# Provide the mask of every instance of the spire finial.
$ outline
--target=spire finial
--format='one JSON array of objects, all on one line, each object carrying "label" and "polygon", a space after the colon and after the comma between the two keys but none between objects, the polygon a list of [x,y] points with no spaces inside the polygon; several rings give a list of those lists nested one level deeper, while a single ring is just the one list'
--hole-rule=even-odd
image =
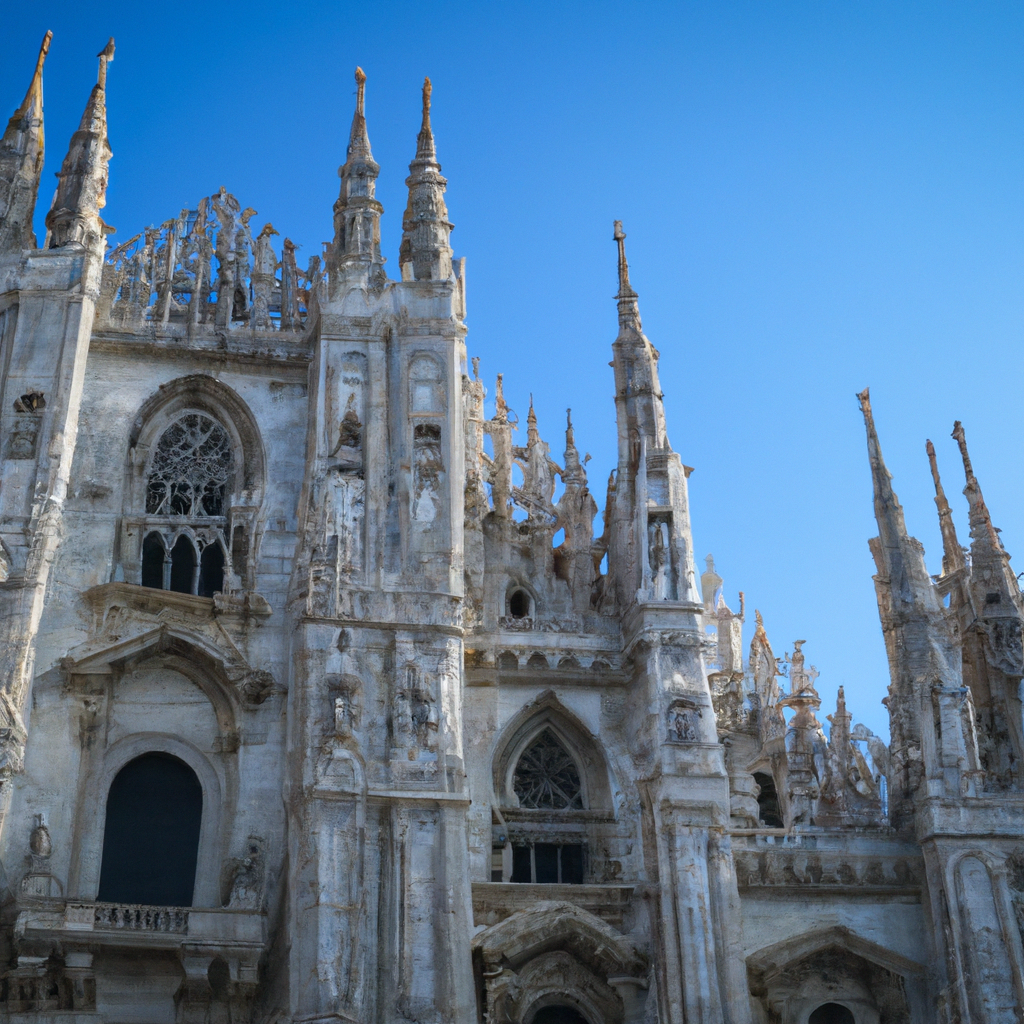
[{"label": "spire finial", "polygon": [[942,485],[937,464],[935,449],[932,441],[926,440],[926,448],[935,490],[935,503],[937,507],[943,543],[943,574],[949,574],[964,565],[963,553],[957,538],[951,510]]},{"label": "spire finial", "polygon": [[[993,524],[970,459],[964,430],[961,421],[955,421],[952,436],[958,443],[965,471],[966,483],[963,494],[968,498],[972,559],[972,563],[976,568],[989,559],[1001,561],[1009,578],[1014,576],[1006,563],[1008,559],[997,531]],[[1010,588],[1011,595],[1016,596],[1020,589],[1015,587]]]},{"label": "spire finial", "polygon": [[356,113],[361,116],[365,116],[364,104],[365,84],[367,76],[361,67],[357,66],[355,70],[355,80],[357,84],[357,96]]},{"label": "spire finial", "polygon": [[36,240],[32,220],[43,162],[44,148],[42,80],[43,65],[52,39],[52,32],[47,31],[41,43],[33,75],[23,101],[10,119],[0,141],[0,251],[35,248]]},{"label": "spire finial", "polygon": [[421,127],[418,137],[416,159],[434,161],[436,157],[435,141],[433,137],[430,117],[432,86],[430,78],[426,76],[422,89],[422,118]]},{"label": "spire finial", "polygon": [[625,251],[625,244],[626,235],[622,226],[622,221],[616,220],[614,224],[614,232],[613,237],[618,246],[618,269],[619,289],[616,297],[618,305],[620,327],[629,327],[638,332],[642,331],[636,292],[632,289],[629,278],[629,269]]},{"label": "spire finial", "polygon": [[103,50],[97,55],[100,61],[97,83],[100,89],[105,89],[106,84],[107,64],[114,60],[115,46],[114,38],[110,37],[107,44]]}]

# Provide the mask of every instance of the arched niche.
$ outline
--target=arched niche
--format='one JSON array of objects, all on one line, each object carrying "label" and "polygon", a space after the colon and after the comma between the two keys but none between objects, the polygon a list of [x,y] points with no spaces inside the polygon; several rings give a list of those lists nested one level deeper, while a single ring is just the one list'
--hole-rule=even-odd
[{"label": "arched niche", "polygon": [[235,391],[216,379],[202,374],[192,374],[165,384],[141,406],[135,418],[129,436],[129,486],[126,490],[127,502],[126,512],[142,512],[145,508],[145,494],[154,447],[168,427],[187,412],[196,412],[212,418],[227,431],[235,454],[234,474],[225,499],[225,505],[259,506],[262,502],[266,476],[266,455],[258,426],[250,409]]},{"label": "arched niche", "polygon": [[830,1003],[841,1005],[852,1013],[856,1024],[879,1024],[883,1010],[890,1019],[923,1022],[929,1019],[924,965],[864,938],[843,925],[797,934],[766,947],[747,958],[747,969],[750,992],[766,1012],[770,1006],[785,1020],[805,1024],[816,1009]]},{"label": "arched niche", "polygon": [[519,711],[501,731],[492,761],[494,793],[500,806],[514,808],[521,804],[515,790],[515,772],[524,753],[546,732],[550,733],[571,757],[577,768],[581,785],[582,807],[589,810],[613,810],[607,761],[597,740],[576,716],[559,701],[553,691],[548,690]]}]

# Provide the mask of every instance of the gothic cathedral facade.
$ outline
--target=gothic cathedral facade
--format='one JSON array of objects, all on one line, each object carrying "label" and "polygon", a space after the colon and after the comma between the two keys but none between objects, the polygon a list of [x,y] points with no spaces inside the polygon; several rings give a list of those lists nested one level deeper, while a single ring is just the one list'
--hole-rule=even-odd
[{"label": "gothic cathedral facade", "polygon": [[109,162],[105,84],[112,40],[61,169],[41,246],[32,227],[43,157],[42,71],[50,36],[0,147],[0,1017],[21,1024],[294,1024],[897,1024],[1007,1024],[1024,1020],[1024,753],[1020,590],[975,478],[959,423],[954,432],[965,468],[971,542],[961,547],[931,450],[944,552],[941,576],[929,576],[884,467],[867,392],[861,394],[879,535],[870,543],[890,680],[891,744],[851,721],[842,692],[825,736],[813,671],[797,642],[784,659],[773,652],[760,617],[744,651],[744,608],[729,609],[712,562],[698,576],[690,524],[687,467],[669,442],[654,346],[644,334],[618,222],[618,329],[612,345],[618,465],[607,484],[602,523],[569,417],[554,454],[530,415],[517,435],[498,377],[489,418],[476,360],[467,358],[465,261],[454,256],[425,83],[396,279],[385,272],[362,75],[329,246],[301,267],[295,245],[223,189],[110,250],[102,217]]}]

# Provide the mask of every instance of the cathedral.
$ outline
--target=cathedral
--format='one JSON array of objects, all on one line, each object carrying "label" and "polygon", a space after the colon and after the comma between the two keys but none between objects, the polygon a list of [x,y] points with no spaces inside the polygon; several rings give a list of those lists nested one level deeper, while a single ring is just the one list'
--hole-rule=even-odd
[{"label": "cathedral", "polygon": [[[696,565],[685,462],[670,444],[654,346],[643,332],[620,222],[614,224],[618,321],[608,314],[618,464],[606,485],[602,516],[568,414],[563,435],[543,440],[532,407],[521,431],[496,379],[490,395],[466,343],[466,262],[454,256],[426,80],[395,277],[384,266],[362,70],[329,245],[300,267],[295,244],[224,188],[110,249],[102,216],[108,177],[106,79],[115,50],[111,39],[65,156],[41,241],[32,228],[43,161],[42,75],[49,34],[0,146],[0,1019],[23,1024],[1002,1024],[1024,1021],[1024,775],[1022,595],[974,474],[960,423],[940,454],[928,443],[943,544],[942,573],[931,577],[892,487],[865,390],[860,394],[878,534],[871,542],[882,637],[888,654],[891,743],[854,721],[842,694],[826,715],[800,640],[774,649],[760,615],[728,607],[712,561]],[[970,536],[962,546],[937,467],[949,455],[963,465]]]}]

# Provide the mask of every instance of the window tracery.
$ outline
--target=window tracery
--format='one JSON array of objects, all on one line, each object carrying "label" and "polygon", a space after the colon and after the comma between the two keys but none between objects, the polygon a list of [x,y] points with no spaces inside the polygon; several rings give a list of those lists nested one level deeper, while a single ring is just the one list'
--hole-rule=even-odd
[{"label": "window tracery", "polygon": [[235,468],[234,446],[227,430],[214,416],[191,408],[166,425],[155,444],[146,481],[145,500],[145,536],[142,547],[141,583],[145,586],[209,598],[224,590],[229,565],[227,555],[227,509]]},{"label": "window tracery", "polygon": [[233,453],[229,437],[224,428],[209,416],[192,412],[181,417],[170,425],[161,436],[155,451],[147,487],[146,510],[148,514],[199,517],[223,515],[227,486],[233,467]]},{"label": "window tracery", "polygon": [[521,755],[514,772],[513,787],[521,807],[541,809],[581,809],[583,805],[581,780],[575,761],[549,729],[545,729]]}]

